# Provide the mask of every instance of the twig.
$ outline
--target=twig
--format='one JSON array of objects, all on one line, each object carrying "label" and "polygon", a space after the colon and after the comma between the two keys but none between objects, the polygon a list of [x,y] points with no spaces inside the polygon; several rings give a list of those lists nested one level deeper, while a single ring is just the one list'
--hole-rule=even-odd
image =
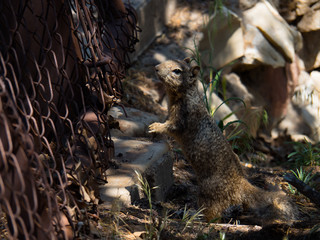
[{"label": "twig", "polygon": [[243,232],[254,231],[259,231],[263,228],[261,226],[255,225],[242,225],[226,224],[216,223],[212,225],[214,226],[218,229],[225,231],[230,231],[228,230],[235,231]]},{"label": "twig", "polygon": [[295,175],[290,174],[286,174],[284,177],[285,180],[295,187],[296,187],[298,191],[307,197],[314,203],[319,207],[320,207],[320,193],[294,176]]}]

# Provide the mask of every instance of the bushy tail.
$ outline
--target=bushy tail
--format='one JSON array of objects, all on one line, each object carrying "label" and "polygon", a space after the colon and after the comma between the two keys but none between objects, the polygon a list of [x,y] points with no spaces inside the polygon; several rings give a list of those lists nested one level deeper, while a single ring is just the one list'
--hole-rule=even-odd
[{"label": "bushy tail", "polygon": [[297,208],[294,204],[286,195],[283,191],[277,191],[269,192],[252,185],[248,181],[245,188],[244,195],[243,206],[263,225],[276,224],[286,224],[291,225],[296,218],[298,213]]}]

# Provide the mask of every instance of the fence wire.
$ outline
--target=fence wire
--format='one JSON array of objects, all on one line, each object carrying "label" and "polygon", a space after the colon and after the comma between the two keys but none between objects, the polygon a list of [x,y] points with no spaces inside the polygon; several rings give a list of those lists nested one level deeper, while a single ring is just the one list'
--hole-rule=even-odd
[{"label": "fence wire", "polygon": [[121,80],[124,76],[124,71],[129,62],[128,53],[133,51],[137,38],[136,18],[133,10],[118,0],[0,0],[0,201],[2,210],[5,215],[7,237],[11,239],[53,239],[90,238],[89,220],[97,218],[96,207],[99,201],[96,185],[101,181],[106,181],[104,173],[113,154],[113,143],[110,137],[107,115],[107,111],[113,103],[117,102],[122,93]]}]

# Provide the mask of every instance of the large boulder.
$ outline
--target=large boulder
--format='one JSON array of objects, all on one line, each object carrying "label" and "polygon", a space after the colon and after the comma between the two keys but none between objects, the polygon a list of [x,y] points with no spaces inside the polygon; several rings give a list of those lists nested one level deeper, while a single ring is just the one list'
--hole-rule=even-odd
[{"label": "large boulder", "polygon": [[222,11],[212,16],[203,31],[204,36],[199,45],[199,50],[201,51],[203,60],[206,64],[212,66],[217,69],[221,68],[226,65],[237,59],[241,58],[244,54],[244,42],[242,29],[241,24],[241,19],[237,15],[226,8],[222,8]]},{"label": "large boulder", "polygon": [[[277,11],[268,1],[263,0],[253,5],[249,4],[251,8],[243,7],[244,11],[238,11],[236,13],[225,7],[220,11],[216,12],[210,19],[207,25],[203,30],[204,37],[200,43],[199,49],[204,57],[204,62],[209,65],[217,69],[222,68],[235,61],[244,67],[252,67],[252,65],[269,65],[273,67],[285,67],[287,62],[292,63],[295,57],[295,53],[302,45],[302,38],[300,33],[294,28],[289,25],[280,15]],[[233,8],[234,4],[231,0],[228,5]]]},{"label": "large boulder", "polygon": [[263,106],[267,110],[269,117],[270,123],[270,127],[274,127],[284,117],[287,112],[287,108],[290,101],[294,93],[294,90],[297,85],[298,81],[299,73],[299,69],[296,62],[290,64],[286,62],[286,67],[284,68],[282,67],[274,68],[270,66],[262,66],[249,71],[241,72],[241,78],[251,91],[254,96],[254,102],[253,100],[255,106]]},{"label": "large boulder", "polygon": [[320,2],[314,4],[311,8],[309,5],[314,2],[316,1],[305,1],[309,4],[308,7],[303,12],[304,14],[299,22],[297,26],[302,33],[303,39],[303,45],[304,47],[299,53],[304,62],[306,70],[310,71],[316,68],[320,67],[320,47],[319,43],[320,35]]},{"label": "large boulder", "polygon": [[139,110],[134,108],[126,107],[125,109],[118,106],[114,106],[109,110],[108,115],[113,118],[113,120],[118,127],[111,129],[111,135],[118,137],[124,136],[131,137],[143,137],[148,136],[148,127],[151,123],[155,122],[160,121],[159,117],[153,114],[145,112]]},{"label": "large boulder", "polygon": [[257,3],[254,7],[243,12],[243,18],[244,24],[249,24],[255,26],[263,35],[268,42],[272,44],[273,48],[279,52],[284,57],[287,62],[293,62],[295,57],[295,50],[296,46],[301,45],[302,40],[299,32],[290,26],[288,24],[280,15],[276,9],[267,1],[264,0]]},{"label": "large boulder", "polygon": [[301,112],[301,115],[310,128],[312,132],[312,138],[317,141],[320,141],[320,121],[319,117],[320,105],[320,96],[319,98],[320,90],[320,71],[312,71],[310,74],[306,72],[301,72],[299,80],[299,85],[296,89],[296,93],[293,99],[294,103],[298,106]]},{"label": "large boulder", "polygon": [[282,67],[285,65],[286,61],[283,55],[273,47],[271,43],[266,39],[262,33],[257,27],[248,23],[244,26],[245,30],[244,34],[245,48],[245,52],[240,65],[245,65],[248,69],[248,66],[255,66],[263,64],[268,65],[275,67]]},{"label": "large boulder", "polygon": [[301,20],[299,22],[297,26],[300,32],[307,32],[319,30],[320,28],[320,2],[308,9],[308,10],[303,16]]},{"label": "large boulder", "polygon": [[310,31],[312,32],[308,32],[302,33],[303,39],[303,43],[304,47],[298,53],[304,63],[306,71],[311,71],[316,68],[320,67],[320,46],[319,42],[320,36],[320,31]]}]

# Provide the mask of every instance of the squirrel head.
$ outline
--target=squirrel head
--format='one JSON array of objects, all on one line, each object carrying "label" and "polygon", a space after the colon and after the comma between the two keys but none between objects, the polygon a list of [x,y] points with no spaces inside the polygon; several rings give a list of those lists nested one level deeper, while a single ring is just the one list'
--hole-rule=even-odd
[{"label": "squirrel head", "polygon": [[200,69],[198,66],[191,66],[190,63],[191,62],[189,58],[182,60],[169,60],[162,63],[154,67],[159,78],[164,84],[168,90],[177,93],[181,93],[188,89],[194,87],[197,79],[197,75]]}]

